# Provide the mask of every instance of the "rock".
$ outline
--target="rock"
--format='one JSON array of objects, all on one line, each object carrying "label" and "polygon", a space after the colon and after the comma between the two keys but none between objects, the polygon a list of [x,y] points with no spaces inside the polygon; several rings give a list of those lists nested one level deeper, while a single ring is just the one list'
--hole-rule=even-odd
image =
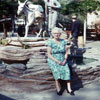
[{"label": "rock", "polygon": [[[1,74],[0,72],[0,83],[2,79],[3,81],[4,82],[5,78],[4,74]],[[3,83],[3,84],[4,84],[5,83]]]},{"label": "rock", "polygon": [[0,74],[3,74],[6,70],[6,65],[4,64],[0,64]]},{"label": "rock", "polygon": [[[94,65],[95,67],[88,66],[88,68],[85,67],[84,69],[82,68],[83,69],[80,68],[79,70],[79,66],[77,70],[77,67],[72,70],[72,85],[74,88],[78,87],[82,87],[86,84],[88,84],[92,82],[97,81],[100,77],[100,66],[98,69],[98,67]],[[81,67],[81,66],[80,65],[80,67]],[[78,84],[78,85],[77,86],[77,84]]]},{"label": "rock", "polygon": [[[19,39],[23,42],[34,42],[47,40],[49,38],[44,37],[46,38],[38,37],[22,37],[20,38]],[[15,37],[11,38],[6,38],[7,40],[11,40],[17,42],[18,42],[18,38],[19,37]]]},{"label": "rock", "polygon": [[[23,44],[28,45],[30,47],[37,47],[44,46],[45,45],[45,41],[41,41],[39,42],[23,42]],[[13,41],[9,43],[9,45],[16,46],[21,46],[23,45],[19,42],[15,42]]]},{"label": "rock", "polygon": [[7,65],[8,64],[0,64],[0,68],[3,69],[1,68],[6,69]]},{"label": "rock", "polygon": [[[19,63],[24,63],[25,65],[25,61],[27,64],[27,62],[31,57],[32,56],[34,57],[32,58],[37,57],[39,57],[39,55],[41,59],[44,55],[43,55],[46,50],[47,46],[46,48],[45,43],[46,38],[38,38],[34,37],[36,38],[32,37],[34,38],[29,37],[25,38],[21,37],[22,38],[13,37],[15,38],[8,38],[5,40],[10,41],[9,44],[10,45],[5,46],[1,46],[0,49],[0,59],[4,61],[4,62],[9,64],[18,62]],[[24,48],[23,47],[24,46],[30,47],[26,49]],[[23,46],[21,47],[17,47],[19,46]],[[45,62],[44,60],[43,62]],[[12,45],[14,46],[11,46]]]},{"label": "rock", "polygon": [[41,71],[33,72],[21,75],[20,77],[26,79],[35,79],[39,80],[52,81],[53,80],[54,81],[52,74],[51,76],[51,71],[49,70],[44,70],[46,71]]},{"label": "rock", "polygon": [[30,63],[36,63],[34,62],[41,63],[46,63],[48,61],[45,59],[41,59],[37,58],[39,59],[34,58],[36,59],[31,59],[27,62]]},{"label": "rock", "polygon": [[37,59],[35,58],[40,59],[46,59],[46,56],[45,55],[47,54],[43,53],[36,53],[30,57],[30,61],[32,59]]},{"label": "rock", "polygon": [[23,74],[23,72],[26,68],[24,64],[11,64],[7,66],[6,69],[6,73],[5,74],[9,76],[14,76],[18,77]]},{"label": "rock", "polygon": [[[1,68],[0,79],[5,80],[6,80],[6,83],[12,83],[16,86],[22,90],[26,90],[37,91],[43,91],[47,90],[48,91],[56,89],[54,79],[50,69],[47,63],[47,57],[46,46],[33,47],[28,49],[24,49],[20,47],[12,46],[3,46],[1,47],[0,48],[0,58],[5,61],[5,60],[9,62],[14,61],[18,62],[16,63],[10,64],[5,67],[0,67]],[[80,65],[75,67],[70,67],[71,69],[71,78],[72,88],[76,88],[78,89],[82,87],[86,84],[93,82],[100,81],[99,78],[100,80],[100,57],[98,53],[96,52],[95,51],[96,60],[89,62],[84,65]],[[87,51],[85,57],[88,57],[90,57],[90,54],[91,54],[91,58],[92,57],[94,57],[93,52],[92,50],[88,50],[93,53],[92,54],[90,53]],[[25,40],[23,37],[22,41],[26,42],[30,41],[29,42],[33,40],[32,38]],[[26,65],[18,63],[19,61],[23,61],[26,62]],[[38,39],[33,41],[37,41],[41,42],[42,41]],[[16,38],[14,41],[14,42],[18,42]],[[99,52],[99,50],[94,50],[97,51]],[[88,56],[87,56],[87,52],[88,54]],[[29,44],[31,44],[30,42]],[[1,69],[5,69],[3,70]],[[84,58],[84,55],[83,56]],[[97,55],[99,56],[96,56]],[[5,70],[6,69],[6,72]]]},{"label": "rock", "polygon": [[42,66],[35,66],[31,68],[27,68],[23,73],[25,74],[30,73],[32,73],[36,71],[45,70],[43,71],[48,70],[49,70],[49,67],[48,66],[44,66],[40,65]]},{"label": "rock", "polygon": [[46,50],[46,47],[39,47],[28,49],[23,49],[20,47],[8,46],[4,46],[6,47],[0,47],[0,58],[1,60],[5,60],[8,61],[6,60],[11,61],[25,61],[30,59],[30,58],[34,53],[34,52],[38,54],[38,52],[40,52],[41,50],[41,52]]},{"label": "rock", "polygon": [[48,66],[48,64],[46,63],[38,63],[34,62],[36,63],[32,63],[26,64],[27,69],[28,68],[34,68],[38,66]]},{"label": "rock", "polygon": [[11,68],[16,69],[22,71],[20,70],[24,71],[26,68],[27,67],[23,64],[19,64],[15,63],[13,64],[11,64],[7,66],[7,69]]},{"label": "rock", "polygon": [[21,76],[23,73],[21,72],[19,72],[15,70],[16,71],[12,70],[10,70],[10,69],[6,71],[5,75],[8,76],[12,76],[17,78]]},{"label": "rock", "polygon": [[[19,88],[24,89],[22,88],[27,87],[28,91],[31,88],[32,91],[43,91],[48,90],[46,91],[54,90],[55,88],[55,84],[53,76],[50,69],[46,64],[46,66],[40,65],[35,66],[29,69],[24,70],[24,66],[19,69],[18,65],[16,68],[16,65],[12,64],[11,67],[9,64],[7,67],[8,70],[5,77],[1,76],[0,75],[0,79],[6,79],[8,83],[9,82],[15,84],[20,84],[23,86]],[[71,79],[72,84],[72,88],[78,88],[76,89],[83,87],[83,86],[92,82],[100,81],[99,79],[100,77],[100,69],[99,65],[95,67],[88,66],[83,69],[84,68],[80,68],[78,67],[72,68],[72,81]],[[30,83],[31,85],[31,86],[29,85]],[[34,84],[34,88],[33,86]]]}]

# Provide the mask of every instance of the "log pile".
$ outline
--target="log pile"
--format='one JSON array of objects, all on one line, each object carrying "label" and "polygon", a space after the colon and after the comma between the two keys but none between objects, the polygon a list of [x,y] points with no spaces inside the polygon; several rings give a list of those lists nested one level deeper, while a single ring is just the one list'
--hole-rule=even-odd
[{"label": "log pile", "polygon": [[[4,61],[4,64],[0,64],[0,80],[3,82],[1,83],[5,82],[10,85],[13,84],[21,91],[23,90],[24,91],[43,91],[47,90],[48,91],[55,90],[55,86],[54,79],[50,70],[47,63],[47,56],[45,42],[46,40],[41,38],[37,39],[30,38],[24,39],[23,37],[21,41],[28,44],[29,45],[31,44],[30,48],[24,49],[18,44],[18,40],[13,38],[12,43],[6,46],[1,46],[0,49],[0,59]],[[81,87],[85,84],[90,83],[96,80],[97,82],[100,77],[100,67],[99,65],[94,67],[91,65],[85,68],[81,69],[83,68],[76,67],[72,69],[72,81],[73,87]],[[16,43],[16,46],[13,46],[15,45]],[[14,42],[14,45],[13,44]]]}]

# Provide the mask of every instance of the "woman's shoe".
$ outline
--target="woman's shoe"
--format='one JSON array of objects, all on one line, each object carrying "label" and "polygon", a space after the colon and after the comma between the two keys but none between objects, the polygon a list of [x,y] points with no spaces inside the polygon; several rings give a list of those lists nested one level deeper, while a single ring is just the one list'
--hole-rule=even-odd
[{"label": "woman's shoe", "polygon": [[74,96],[75,95],[73,91],[69,92],[69,94]]},{"label": "woman's shoe", "polygon": [[73,91],[69,92],[67,88],[67,93],[69,93],[71,95],[75,95]]},{"label": "woman's shoe", "polygon": [[57,93],[57,95],[61,96],[63,94],[61,93],[63,92],[59,91],[60,92],[56,91]]}]

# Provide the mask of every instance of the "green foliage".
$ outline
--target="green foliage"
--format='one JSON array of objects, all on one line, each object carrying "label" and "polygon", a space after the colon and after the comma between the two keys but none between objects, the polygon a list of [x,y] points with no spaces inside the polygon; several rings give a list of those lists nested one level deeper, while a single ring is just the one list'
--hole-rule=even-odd
[{"label": "green foliage", "polygon": [[8,41],[9,40],[3,39],[0,41],[0,44],[5,45],[7,45]]},{"label": "green foliage", "polygon": [[7,1],[3,1],[1,2],[0,3],[0,16],[2,16],[2,14],[7,15],[8,13],[7,12],[9,8],[6,6],[8,6],[8,2]]},{"label": "green foliage", "polygon": [[1,19],[2,15],[9,16],[13,13],[15,13],[17,6],[17,1],[11,0],[2,0],[4,1],[0,1],[0,17]]},{"label": "green foliage", "polygon": [[41,5],[44,9],[45,7],[45,5],[43,0],[38,0],[38,2],[34,2],[34,4],[36,4]]},{"label": "green foliage", "polygon": [[91,12],[95,10],[100,10],[100,0],[83,0],[79,2],[77,1],[79,0],[74,0],[74,1],[68,4],[64,2],[62,4],[62,8],[60,12],[63,14],[73,14],[73,13],[82,15],[83,16],[84,16],[88,13],[86,12]]}]

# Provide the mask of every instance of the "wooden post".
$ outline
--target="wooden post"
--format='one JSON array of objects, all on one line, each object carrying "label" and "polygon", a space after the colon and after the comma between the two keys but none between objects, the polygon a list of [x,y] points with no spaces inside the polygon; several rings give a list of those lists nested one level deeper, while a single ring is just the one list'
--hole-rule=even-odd
[{"label": "wooden post", "polygon": [[84,21],[84,47],[86,43],[86,18]]},{"label": "wooden post", "polygon": [[[5,39],[7,36],[7,31],[5,22],[4,21],[3,25],[4,37]],[[6,18],[6,16],[4,15],[2,15],[2,18]]]},{"label": "wooden post", "polygon": [[5,23],[3,23],[3,25],[4,37],[5,39],[7,36],[7,32]]}]

